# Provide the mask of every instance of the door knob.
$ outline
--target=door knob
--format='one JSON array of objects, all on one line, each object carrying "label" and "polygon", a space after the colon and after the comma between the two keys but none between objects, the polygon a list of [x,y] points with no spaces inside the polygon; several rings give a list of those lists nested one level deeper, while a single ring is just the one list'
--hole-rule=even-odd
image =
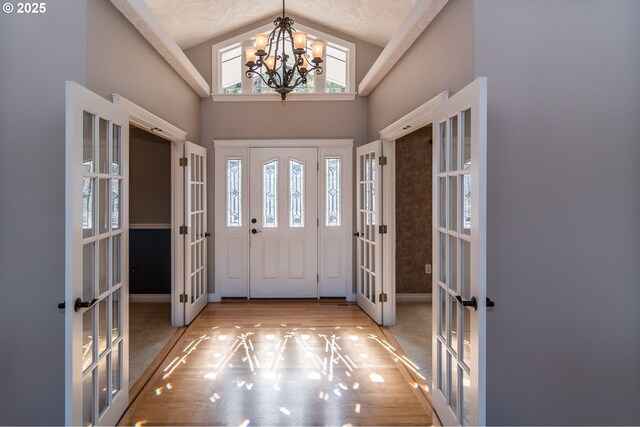
[{"label": "door knob", "polygon": [[251,230],[252,235],[253,234],[256,234],[261,232],[261,230],[258,230],[254,228],[254,229]]},{"label": "door knob", "polygon": [[458,302],[462,305],[466,307],[472,307],[474,311],[476,311],[478,307],[477,303],[477,299],[474,297],[471,298],[471,300],[463,300],[461,296],[460,295],[456,295],[455,297]]},{"label": "door knob", "polygon": [[211,236],[211,234],[207,232],[205,233],[204,234],[205,239],[206,238]]},{"label": "door knob", "polygon": [[256,218],[252,218],[251,222],[254,224],[257,223],[257,219]]},{"label": "door knob", "polygon": [[355,232],[354,234],[353,232],[353,236],[358,237],[360,236],[360,233],[359,232]]},{"label": "door knob", "polygon": [[74,311],[78,311],[82,308],[90,308],[94,306],[99,300],[94,298],[90,301],[82,301],[82,299],[78,297],[75,301],[74,306]]}]

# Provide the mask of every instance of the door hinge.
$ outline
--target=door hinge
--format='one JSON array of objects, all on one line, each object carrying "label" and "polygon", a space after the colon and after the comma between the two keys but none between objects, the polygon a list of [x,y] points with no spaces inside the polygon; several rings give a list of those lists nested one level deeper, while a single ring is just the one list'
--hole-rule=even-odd
[{"label": "door hinge", "polygon": [[320,223],[319,222],[319,218],[317,218],[317,224],[318,228]]},{"label": "door hinge", "polygon": [[385,225],[380,225],[379,228],[379,234],[387,234],[387,226]]},{"label": "door hinge", "polygon": [[319,273],[317,273],[317,281],[319,284]]},{"label": "door hinge", "polygon": [[180,303],[184,303],[188,302],[188,295],[186,294],[180,294],[179,297],[179,301]]},{"label": "door hinge", "polygon": [[379,165],[382,166],[386,166],[387,164],[387,158],[386,156],[382,156],[378,158],[379,162]]},{"label": "door hinge", "polygon": [[179,229],[179,234],[184,235],[188,234],[188,226],[180,226]]},{"label": "door hinge", "polygon": [[379,302],[387,302],[388,298],[387,294],[386,293],[382,293],[380,294],[379,295]]},{"label": "door hinge", "polygon": [[185,157],[179,159],[179,166],[184,167],[188,166],[188,159]]}]

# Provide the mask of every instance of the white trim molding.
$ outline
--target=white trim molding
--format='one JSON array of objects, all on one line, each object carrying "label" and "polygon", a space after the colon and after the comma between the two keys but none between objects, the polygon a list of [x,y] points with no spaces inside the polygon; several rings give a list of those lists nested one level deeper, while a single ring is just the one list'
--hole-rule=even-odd
[{"label": "white trim molding", "polygon": [[200,97],[207,97],[211,92],[210,86],[200,74],[174,40],[146,4],[144,0],[110,0],[114,5],[138,30],[142,35],[156,50],[192,88]]},{"label": "white trim molding", "polygon": [[448,99],[449,95],[449,91],[444,91],[390,125],[380,131],[380,138],[386,140],[395,140],[400,138],[433,122],[433,113],[438,106]]},{"label": "white trim molding", "polygon": [[119,106],[129,113],[130,117],[130,123],[144,130],[152,133],[170,141],[182,141],[187,139],[187,133],[179,128],[171,124],[120,95],[115,93],[111,95],[114,104]]},{"label": "white trim molding", "polygon": [[396,302],[432,302],[432,293],[397,293],[396,296]]},{"label": "white trim molding", "polygon": [[361,82],[358,88],[358,93],[362,96],[368,96],[384,78],[427,27],[446,4],[449,0],[422,0],[417,2],[405,19],[368,72]]},{"label": "white trim molding", "polygon": [[238,148],[276,147],[353,147],[354,141],[353,139],[262,139],[258,140],[213,140],[214,147],[219,148],[233,147]]},{"label": "white trim molding", "polygon": [[208,293],[207,301],[210,303],[219,303],[221,300],[219,294],[215,293]]},{"label": "white trim molding", "polygon": [[171,303],[171,294],[129,294],[130,303]]},{"label": "white trim molding", "polygon": [[[351,101],[355,100],[357,94],[354,92],[345,92],[341,93],[291,93],[287,95],[286,101]],[[245,101],[256,102],[283,102],[278,93],[276,97],[273,93],[264,93],[262,94],[212,94],[211,97],[213,101],[230,102],[241,102]]]}]

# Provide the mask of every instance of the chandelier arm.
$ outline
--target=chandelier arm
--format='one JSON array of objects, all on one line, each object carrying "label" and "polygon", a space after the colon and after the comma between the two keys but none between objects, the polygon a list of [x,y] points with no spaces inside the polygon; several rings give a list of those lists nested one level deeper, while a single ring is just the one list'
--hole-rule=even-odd
[{"label": "chandelier arm", "polygon": [[271,88],[274,88],[264,77],[262,73],[256,73],[256,74],[265,84],[266,85]]}]

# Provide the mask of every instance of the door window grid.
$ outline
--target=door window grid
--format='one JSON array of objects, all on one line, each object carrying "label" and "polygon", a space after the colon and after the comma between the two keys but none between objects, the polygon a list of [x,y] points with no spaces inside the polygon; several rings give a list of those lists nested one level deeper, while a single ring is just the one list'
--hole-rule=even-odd
[{"label": "door window grid", "polygon": [[304,211],[305,183],[304,179],[305,171],[304,163],[291,159],[289,161],[289,226],[293,228],[299,228],[304,227]]},{"label": "door window grid", "polygon": [[278,206],[277,202],[278,172],[278,160],[273,160],[263,164],[263,172],[262,177],[263,189],[263,227],[268,228],[275,228],[278,224]]},{"label": "door window grid", "polygon": [[226,223],[227,227],[242,227],[242,159],[236,158],[234,159],[227,159],[227,184],[226,189],[227,195],[226,199],[227,207],[226,213],[227,215],[227,219]]},{"label": "door window grid", "polygon": [[190,282],[191,296],[190,303],[193,304],[206,292],[205,261],[204,257],[206,241],[205,230],[206,226],[205,221],[205,188],[204,190],[205,179],[204,160],[202,156],[192,153],[189,160],[189,184],[191,189],[190,194],[191,199],[190,204],[190,226],[189,230],[190,238],[190,255],[191,267]]},{"label": "door window grid", "polygon": [[468,425],[470,418],[470,407],[467,395],[470,384],[470,339],[470,312],[454,299],[457,294],[466,299],[470,299],[470,259],[471,223],[470,194],[471,174],[470,129],[471,111],[466,110],[444,122],[439,124],[440,134],[439,148],[440,156],[437,188],[440,194],[436,199],[438,206],[438,243],[440,258],[438,277],[438,292],[440,303],[436,305],[439,312],[437,318],[439,323],[437,340],[440,358],[438,365],[437,385],[463,425]]},{"label": "door window grid", "polygon": [[341,158],[326,158],[325,163],[325,226],[341,226]]},{"label": "door window grid", "polygon": [[375,294],[375,240],[376,236],[375,225],[375,197],[376,193],[375,182],[375,177],[376,161],[375,152],[370,152],[360,156],[359,163],[359,174],[358,179],[360,203],[361,209],[358,213],[359,233],[359,245],[360,261],[358,281],[359,287],[359,293],[376,305]]},{"label": "door window grid", "polygon": [[[83,387],[83,420],[90,424],[95,424],[117,395],[122,381],[122,366],[118,351],[116,357],[111,356],[114,348],[120,349],[123,337],[120,331],[122,316],[120,301],[122,254],[121,208],[120,197],[122,191],[121,158],[121,130],[119,126],[87,112],[83,112],[83,134],[82,185],[83,273],[83,300],[99,299],[98,303],[82,313],[83,330],[82,351]],[[100,165],[99,172],[95,171],[95,164]]]}]

